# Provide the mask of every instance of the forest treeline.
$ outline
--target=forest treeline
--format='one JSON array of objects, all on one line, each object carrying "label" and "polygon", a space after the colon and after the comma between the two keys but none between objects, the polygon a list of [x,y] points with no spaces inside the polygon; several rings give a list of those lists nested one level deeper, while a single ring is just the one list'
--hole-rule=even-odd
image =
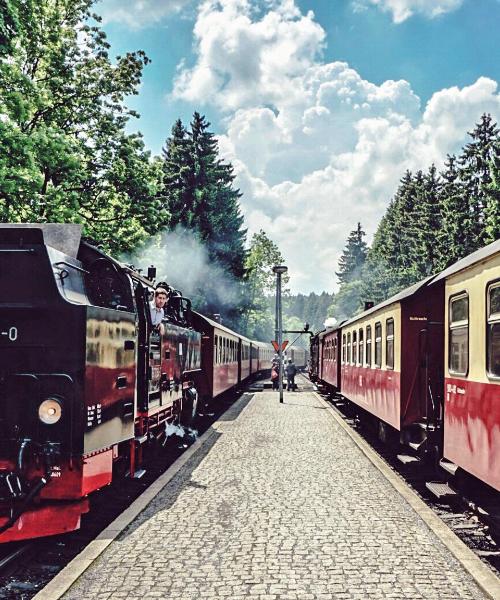
[{"label": "forest treeline", "polygon": [[364,309],[364,301],[380,302],[414,283],[440,271],[476,250],[500,238],[500,138],[498,126],[489,114],[484,114],[469,135],[469,140],[458,156],[448,155],[443,170],[439,171],[432,164],[427,171],[407,172],[403,175],[398,188],[376,230],[371,247],[367,246],[361,223],[349,234],[336,275],[340,287],[329,310],[329,315],[340,321]]},{"label": "forest treeline", "polygon": [[[105,251],[119,256],[140,257],[142,252],[161,242],[163,231],[181,230],[197,241],[221,277],[213,277],[214,270],[199,274],[199,284],[195,292],[195,307],[209,315],[219,313],[224,323],[261,339],[268,339],[273,327],[274,314],[268,310],[268,296],[275,290],[271,266],[284,260],[275,244],[261,231],[248,241],[239,202],[241,194],[235,186],[232,166],[221,159],[215,138],[205,117],[196,112],[188,126],[178,121],[171,127],[164,123],[166,141],[161,157],[153,157],[145,148],[141,133],[127,133],[129,121],[140,115],[127,107],[127,99],[138,93],[144,67],[150,62],[141,50],[113,58],[99,17],[92,12],[94,0],[65,0],[36,2],[20,0],[0,0],[0,220],[4,222],[74,222],[82,224],[84,237]],[[157,264],[160,277],[166,272],[165,265]],[[181,260],[186,257],[168,256],[167,261]],[[214,288],[223,285],[225,294]]]},{"label": "forest treeline", "polygon": [[[50,1],[0,0],[0,220],[4,222],[70,222],[82,224],[84,237],[107,252],[134,260],[157,253],[166,232],[182,232],[201,247],[212,270],[197,272],[194,307],[209,315],[220,314],[223,322],[253,338],[268,340],[274,329],[274,265],[284,262],[279,249],[263,230],[249,238],[245,229],[232,165],[222,159],[207,118],[195,111],[190,123],[158,124],[166,130],[162,156],[153,156],[146,150],[141,133],[130,133],[130,121],[140,116],[126,105],[131,96],[136,95],[149,59],[141,49],[113,58],[98,16],[93,13],[95,0],[66,0]],[[285,288],[285,328],[298,330],[306,320],[313,329],[321,329],[328,309],[338,320],[360,309],[365,299],[380,300],[499,237],[499,130],[488,115],[484,115],[460,156],[449,158],[441,174],[432,165],[427,172],[406,173],[378,228],[371,248],[367,247],[361,225],[350,234],[337,274],[341,288],[332,300],[330,293],[292,296]],[[167,264],[186,257],[170,254],[168,247],[164,264],[157,264],[159,275],[168,274]]]}]

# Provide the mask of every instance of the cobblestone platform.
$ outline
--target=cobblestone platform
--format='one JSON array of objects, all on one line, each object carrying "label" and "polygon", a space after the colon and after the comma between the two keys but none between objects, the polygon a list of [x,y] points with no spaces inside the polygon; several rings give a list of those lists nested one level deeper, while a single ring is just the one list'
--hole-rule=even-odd
[{"label": "cobblestone platform", "polygon": [[298,600],[385,599],[478,600],[485,597],[459,563],[332,418],[321,401],[313,393],[285,393],[285,404],[278,404],[277,393],[265,392],[243,397],[217,425],[213,435],[127,529],[118,537],[65,595],[65,599],[143,599],[156,598],[182,600],[215,599]]}]

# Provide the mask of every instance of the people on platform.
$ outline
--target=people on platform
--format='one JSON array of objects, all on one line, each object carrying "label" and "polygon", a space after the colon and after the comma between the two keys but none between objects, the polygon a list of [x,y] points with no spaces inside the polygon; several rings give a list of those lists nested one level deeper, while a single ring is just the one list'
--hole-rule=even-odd
[{"label": "people on platform", "polygon": [[288,359],[288,363],[285,368],[285,371],[287,379],[287,391],[295,391],[295,376],[297,372],[297,368],[293,362],[292,358]]},{"label": "people on platform", "polygon": [[279,388],[279,359],[273,359],[272,364],[271,371],[271,375],[272,389],[274,390],[278,390]]},{"label": "people on platform", "polygon": [[168,297],[167,292],[163,287],[159,287],[155,290],[153,302],[151,300],[150,307],[151,320],[154,330],[155,328],[160,335],[164,335],[164,326],[162,322],[165,317],[164,310],[166,306]]}]

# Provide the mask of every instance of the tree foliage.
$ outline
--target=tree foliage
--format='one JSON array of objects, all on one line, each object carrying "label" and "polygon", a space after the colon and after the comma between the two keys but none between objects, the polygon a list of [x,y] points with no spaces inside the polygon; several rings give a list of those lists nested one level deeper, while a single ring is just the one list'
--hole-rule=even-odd
[{"label": "tree foliage", "polygon": [[217,281],[209,280],[204,282],[197,308],[208,313],[222,313],[226,323],[232,326],[238,326],[244,305],[245,246],[246,230],[242,229],[243,221],[239,203],[240,191],[233,186],[235,177],[232,165],[223,161],[219,156],[218,145],[213,133],[209,131],[210,124],[205,117],[195,112],[188,131],[180,120],[176,120],[163,151],[163,172],[167,209],[170,214],[169,226],[172,230],[179,229],[185,230],[197,237],[207,250],[210,261],[218,267],[236,292],[226,306],[221,305],[217,292],[213,287],[218,285]]},{"label": "tree foliage", "polygon": [[108,55],[109,45],[96,17],[90,13],[93,0],[54,0],[43,2],[32,0],[2,0],[2,16],[0,22],[0,53],[5,57],[0,66],[0,140],[3,150],[0,159],[0,218],[7,222],[81,222],[84,226],[84,235],[110,251],[129,250],[148,234],[154,233],[167,222],[167,214],[162,205],[160,166],[145,150],[141,135],[125,133],[126,123],[135,113],[125,107],[125,98],[136,93],[147,58],[143,51],[131,52],[112,61]]},{"label": "tree foliage", "polygon": [[[283,256],[276,245],[262,229],[253,235],[245,262],[246,277],[245,286],[244,329],[249,337],[262,340],[269,341],[271,335],[274,335],[275,321],[275,302],[276,276],[271,268],[276,265],[283,264]],[[282,277],[283,293],[285,297],[288,293],[286,286],[290,278],[286,274]]]},{"label": "tree foliage", "polygon": [[[419,171],[414,174],[408,171],[403,176],[396,192],[380,222],[362,268],[357,277],[339,277],[340,289],[330,309],[330,314],[338,319],[351,316],[362,309],[365,300],[379,302],[420,280],[443,269],[465,256],[487,244],[500,238],[500,143],[499,130],[490,115],[484,114],[474,130],[469,133],[470,141],[459,156],[448,156],[442,173],[432,164],[427,172]],[[347,263],[343,254],[339,268],[342,275]],[[354,231],[350,233],[346,248],[351,244]]]},{"label": "tree foliage", "polygon": [[365,233],[362,229],[361,224],[358,221],[357,228],[350,233],[348,237],[347,242],[342,255],[339,260],[339,270],[336,274],[340,284],[344,284],[359,278],[360,273],[366,259],[368,247],[364,239]]}]

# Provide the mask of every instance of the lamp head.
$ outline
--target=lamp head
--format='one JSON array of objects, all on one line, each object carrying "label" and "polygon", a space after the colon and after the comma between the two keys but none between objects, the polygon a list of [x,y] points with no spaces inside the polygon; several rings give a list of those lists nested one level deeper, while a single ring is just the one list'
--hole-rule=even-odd
[{"label": "lamp head", "polygon": [[288,269],[286,266],[282,265],[277,265],[273,267],[273,272],[277,274],[282,274],[286,273]]}]

